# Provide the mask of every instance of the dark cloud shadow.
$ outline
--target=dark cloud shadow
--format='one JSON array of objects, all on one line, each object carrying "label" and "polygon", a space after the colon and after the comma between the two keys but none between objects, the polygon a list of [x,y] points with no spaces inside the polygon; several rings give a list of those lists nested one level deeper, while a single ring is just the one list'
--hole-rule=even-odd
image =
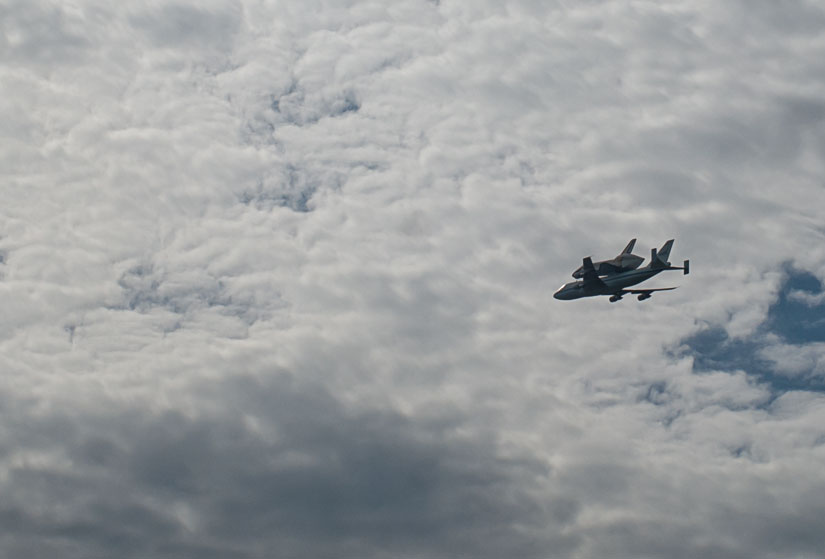
[{"label": "dark cloud shadow", "polygon": [[62,416],[23,428],[18,445],[36,452],[38,446],[62,453],[62,467],[45,464],[11,468],[0,516],[13,531],[3,542],[36,555],[54,549],[78,550],[61,556],[186,557],[264,557],[274,550],[288,557],[409,556],[540,557],[548,547],[566,553],[577,545],[578,538],[561,533],[577,516],[578,504],[568,498],[541,499],[541,480],[550,475],[547,465],[531,457],[502,457],[494,437],[461,434],[465,420],[455,413],[417,421],[386,409],[351,411],[324,388],[303,383],[286,373],[259,380],[245,375],[195,390],[197,396],[212,403],[214,411],[193,418],[176,411],[148,415],[135,409],[75,417]]}]

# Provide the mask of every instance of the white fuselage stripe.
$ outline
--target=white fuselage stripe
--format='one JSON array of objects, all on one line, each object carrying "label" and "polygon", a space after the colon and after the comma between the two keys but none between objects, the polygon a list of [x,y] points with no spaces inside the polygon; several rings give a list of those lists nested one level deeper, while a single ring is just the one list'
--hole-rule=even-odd
[{"label": "white fuselage stripe", "polygon": [[652,277],[665,269],[665,268],[651,270],[645,267],[645,269],[630,271],[606,277],[600,278],[601,282],[605,284],[609,289],[623,288],[634,285]]}]

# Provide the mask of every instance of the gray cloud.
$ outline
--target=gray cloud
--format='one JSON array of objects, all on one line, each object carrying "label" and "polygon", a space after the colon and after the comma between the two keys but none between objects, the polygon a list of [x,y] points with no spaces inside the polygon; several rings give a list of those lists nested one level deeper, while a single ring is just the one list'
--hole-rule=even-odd
[{"label": "gray cloud", "polygon": [[[90,0],[72,4],[7,2],[0,10],[2,33],[0,264],[0,411],[2,553],[7,556],[266,556],[472,556],[814,557],[824,545],[820,534],[823,428],[821,294],[825,273],[822,219],[822,48],[816,34],[825,13],[812,3],[777,3],[479,2],[171,2],[113,5]],[[675,236],[674,259],[692,258],[692,275],[657,279],[656,286],[680,285],[647,301],[557,303],[551,295],[586,255],[609,257],[635,236],[638,254]]]},{"label": "gray cloud", "polygon": [[[293,556],[333,556],[342,552],[362,554],[424,554],[435,548],[492,557],[508,550],[536,556],[539,542],[569,549],[576,541],[561,532],[575,517],[576,503],[565,496],[545,501],[537,496],[547,490],[548,466],[530,457],[502,457],[496,439],[462,434],[467,418],[449,412],[413,420],[388,410],[348,410],[323,388],[303,385],[288,374],[274,374],[261,381],[242,375],[220,382],[200,394],[213,410],[193,419],[173,410],[152,415],[141,409],[120,408],[81,417],[56,412],[31,425],[16,425],[15,452],[32,456],[6,472],[4,514],[16,534],[7,538],[11,545],[34,551],[62,548],[101,555],[117,550],[128,555],[185,555],[237,553],[256,557],[275,546]],[[523,530],[534,530],[537,540],[523,539]]]}]

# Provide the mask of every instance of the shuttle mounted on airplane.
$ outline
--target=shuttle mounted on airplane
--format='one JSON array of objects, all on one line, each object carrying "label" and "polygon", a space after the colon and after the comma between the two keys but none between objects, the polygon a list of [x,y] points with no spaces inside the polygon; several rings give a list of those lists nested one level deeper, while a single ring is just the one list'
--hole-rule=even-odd
[{"label": "shuttle mounted on airplane", "polygon": [[641,260],[637,263],[631,259],[626,265],[619,262],[622,267],[632,266],[632,268],[616,272],[614,261],[626,254],[632,256],[630,252],[635,242],[634,238],[619,256],[611,261],[599,262],[598,270],[590,257],[584,258],[582,266],[572,275],[580,274],[582,279],[565,284],[554,293],[554,298],[561,300],[570,300],[601,295],[609,296],[609,302],[620,301],[624,295],[630,294],[637,295],[640,301],[650,298],[654,292],[677,289],[675,287],[640,289],[630,289],[631,287],[647,280],[664,271],[675,270],[682,270],[684,275],[689,274],[690,268],[689,260],[685,260],[682,267],[672,266],[668,260],[674,241],[669,239],[660,249],[652,248],[649,265],[639,268]]}]

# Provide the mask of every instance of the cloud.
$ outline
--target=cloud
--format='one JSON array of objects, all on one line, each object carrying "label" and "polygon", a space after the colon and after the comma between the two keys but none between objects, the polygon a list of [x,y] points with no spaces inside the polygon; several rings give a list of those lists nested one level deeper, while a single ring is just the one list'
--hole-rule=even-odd
[{"label": "cloud", "polygon": [[[4,555],[263,556],[274,549],[291,556],[560,556],[816,556],[823,546],[817,490],[822,488],[821,283],[825,275],[821,214],[823,56],[816,32],[825,13],[812,3],[778,7],[771,3],[475,2],[169,2],[115,5],[89,2],[10,2],[0,9],[3,31],[0,255],[0,410],[0,475]],[[673,259],[692,258],[690,277],[659,277],[650,286],[680,286],[647,302],[553,301],[552,293],[587,256],[610,257],[634,236],[639,254],[676,237]]]},{"label": "cloud", "polygon": [[196,396],[217,406],[192,418],[177,410],[154,413],[131,407],[84,413],[81,422],[70,413],[55,413],[30,425],[18,425],[16,448],[29,454],[7,470],[9,492],[4,511],[17,528],[16,541],[36,551],[78,546],[78,552],[105,553],[114,549],[136,556],[236,552],[253,557],[275,546],[296,556],[333,556],[344,548],[349,553],[401,552],[419,554],[435,547],[490,556],[515,548],[531,555],[537,543],[522,537],[523,530],[533,530],[544,544],[570,548],[575,539],[561,533],[575,517],[576,503],[561,497],[548,506],[530,493],[545,490],[548,466],[528,456],[499,456],[496,438],[466,433],[463,416],[448,411],[412,420],[389,410],[348,410],[325,389],[299,382],[291,374],[271,373],[262,380],[236,375],[209,387]]}]

